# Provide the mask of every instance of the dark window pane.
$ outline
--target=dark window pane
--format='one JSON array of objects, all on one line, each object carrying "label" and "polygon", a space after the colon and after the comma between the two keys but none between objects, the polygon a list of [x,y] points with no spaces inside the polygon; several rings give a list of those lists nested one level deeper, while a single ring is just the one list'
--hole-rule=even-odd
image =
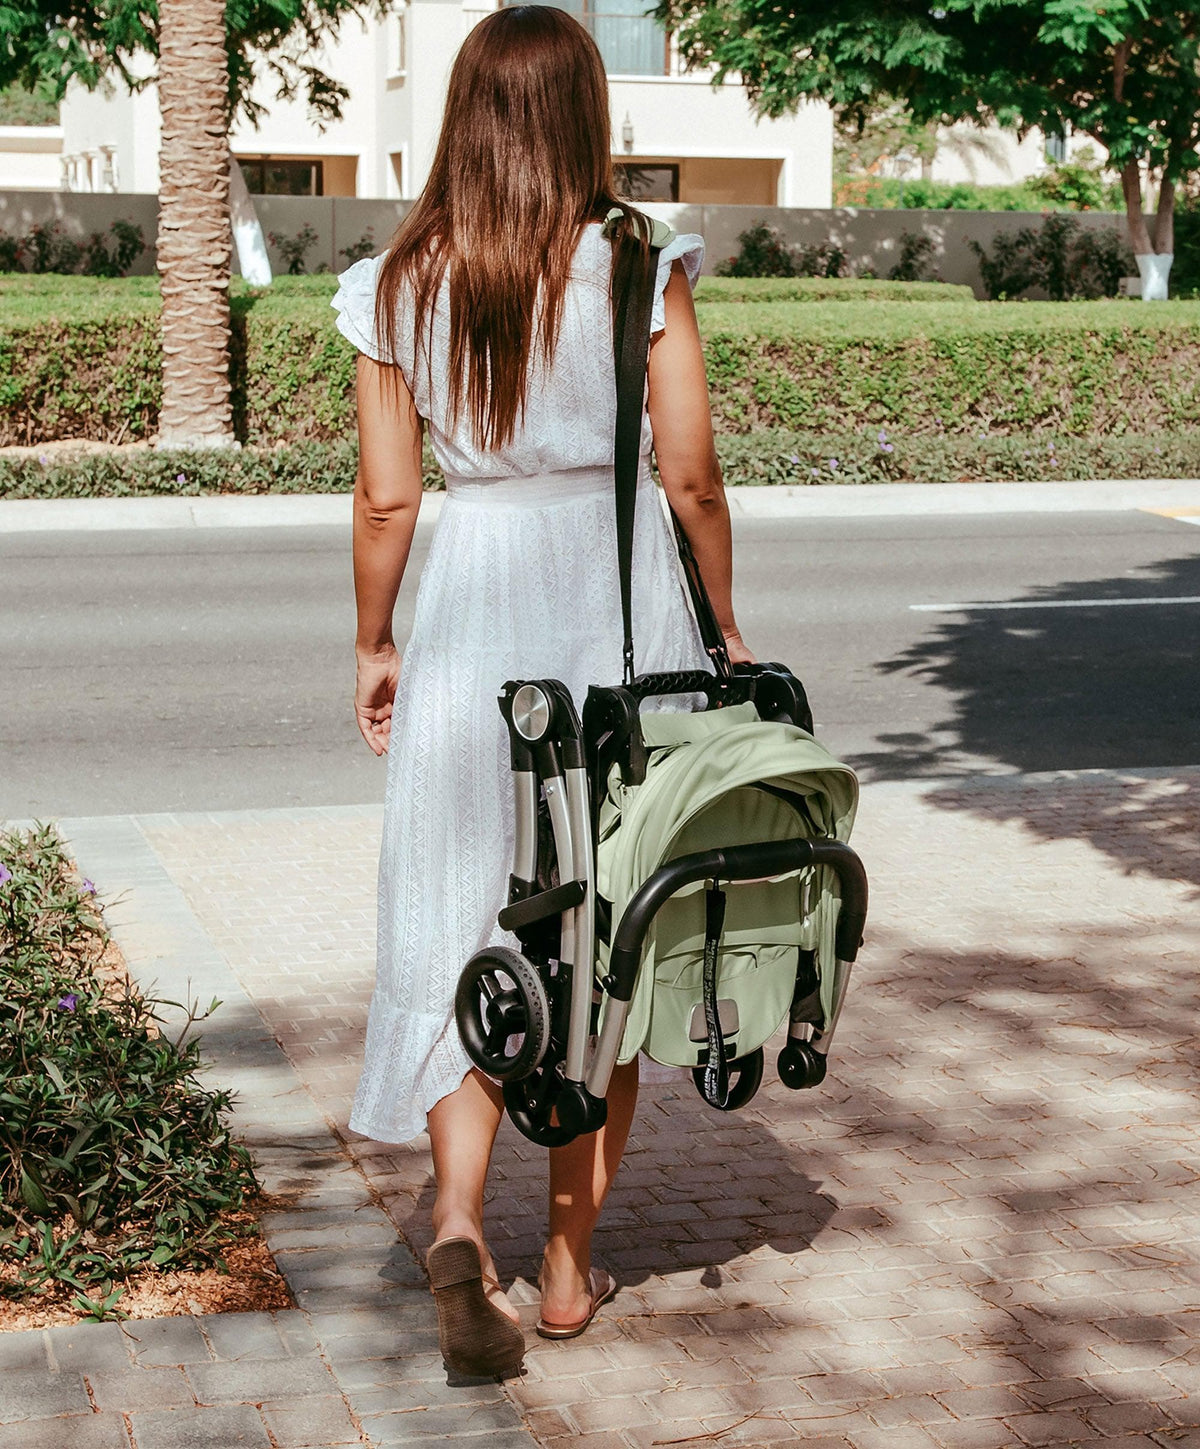
[{"label": "dark window pane", "polygon": [[251,160],[243,160],[241,164],[248,191],[255,194],[309,196],[323,194],[323,163],[319,161],[262,158]]},{"label": "dark window pane", "polygon": [[679,166],[671,164],[638,165],[626,162],[616,162],[614,168],[616,189],[620,196],[630,201],[679,201]]}]

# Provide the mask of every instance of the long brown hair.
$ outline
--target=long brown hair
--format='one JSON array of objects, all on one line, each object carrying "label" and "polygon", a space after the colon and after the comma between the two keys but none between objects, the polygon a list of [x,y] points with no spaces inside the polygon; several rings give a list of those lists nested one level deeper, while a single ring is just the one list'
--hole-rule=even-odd
[{"label": "long brown hair", "polygon": [[[548,363],[554,353],[572,261],[584,225],[621,206],[618,234],[647,245],[641,218],[614,196],[607,78],[595,41],[573,17],[548,5],[522,5],[493,12],[471,30],[452,66],[442,127],[426,187],[396,233],[378,276],[375,327],[385,356],[397,357],[398,305],[402,292],[411,292],[420,354],[428,366],[434,303],[448,268],[450,277],[449,414],[455,421],[465,412],[478,444],[492,450],[509,443],[524,408],[527,376],[536,329],[538,348]],[[633,262],[622,260],[614,272],[626,271]]]}]

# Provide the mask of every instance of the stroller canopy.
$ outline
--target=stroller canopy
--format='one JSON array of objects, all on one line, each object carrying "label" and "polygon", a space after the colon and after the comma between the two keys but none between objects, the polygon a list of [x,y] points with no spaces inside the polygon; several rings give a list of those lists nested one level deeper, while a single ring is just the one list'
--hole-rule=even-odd
[{"label": "stroller canopy", "polygon": [[[696,850],[800,837],[847,840],[852,827],[859,794],[855,775],[800,727],[760,720],[753,704],[693,713],[646,713],[640,722],[650,758],[643,784],[624,785],[618,769],[611,771],[600,813],[597,870],[599,894],[611,904],[614,927],[640,885],[665,862]],[[835,966],[833,940],[838,908],[837,879],[829,869],[809,870],[778,879],[732,886],[722,945],[729,975],[748,975],[739,999],[745,1029],[739,1036],[739,1051],[755,1048],[779,1026],[791,1002],[797,947],[815,950],[825,1013],[832,1013]],[[622,1045],[621,1060],[629,1060],[643,1045],[654,1059],[681,1065],[694,1063],[696,1050],[688,1047],[686,1022],[672,1019],[672,989],[677,993],[682,1012],[690,978],[703,954],[704,927],[703,888],[699,883],[671,900],[660,912],[649,935]]]}]

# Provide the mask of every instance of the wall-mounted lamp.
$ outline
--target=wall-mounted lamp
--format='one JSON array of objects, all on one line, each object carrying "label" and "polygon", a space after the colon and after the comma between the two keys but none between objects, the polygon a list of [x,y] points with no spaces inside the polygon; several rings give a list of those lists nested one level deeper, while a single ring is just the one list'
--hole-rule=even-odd
[{"label": "wall-mounted lamp", "polygon": [[627,154],[632,153],[634,146],[634,128],[629,113],[627,112],[622,125],[621,132],[621,137],[624,149]]}]

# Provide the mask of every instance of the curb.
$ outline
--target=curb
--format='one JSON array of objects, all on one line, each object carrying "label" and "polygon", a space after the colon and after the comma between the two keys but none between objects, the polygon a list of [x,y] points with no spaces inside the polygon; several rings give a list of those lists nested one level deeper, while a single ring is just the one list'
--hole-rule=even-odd
[{"label": "curb", "polygon": [[[750,519],[932,517],[1200,508],[1200,480],[1097,480],[1077,482],[739,486],[726,490],[732,515]],[[352,496],[343,494],[0,500],[0,535],[62,531],[139,531],[153,529],[214,529],[244,527],[350,527]],[[422,501],[421,523],[432,523],[438,517],[446,494],[431,491]]]},{"label": "curb", "polygon": [[[140,826],[144,817],[118,815],[60,819],[58,825],[69,852],[103,888],[109,929],[123,951],[131,974],[143,991],[182,1004],[221,999],[212,1021],[198,1023],[206,1076],[236,1093],[232,1117],[235,1134],[252,1150],[263,1191],[289,1204],[260,1214],[260,1229],[298,1307],[272,1315],[284,1325],[302,1321],[313,1344],[311,1376],[335,1389],[374,1449],[395,1449],[424,1434],[444,1444],[479,1444],[480,1423],[490,1426],[489,1449],[537,1449],[537,1443],[502,1388],[442,1379],[434,1306],[424,1273],[249,996]],[[243,1361],[207,1365],[203,1371],[218,1396],[223,1376],[265,1379],[271,1366]],[[217,1418],[182,1421],[182,1432],[195,1431],[197,1438],[171,1438],[171,1444],[216,1444]],[[315,1420],[287,1443],[328,1444]],[[162,1004],[159,1013],[168,1030],[182,1026],[184,1011]],[[292,1414],[319,1413],[323,1400],[299,1396]],[[250,1392],[266,1400],[295,1392],[284,1385],[276,1395],[255,1385]],[[158,1320],[139,1320],[129,1330],[149,1332]],[[212,1404],[201,1402],[195,1412],[213,1414]],[[252,1434],[236,1443],[266,1443]],[[223,1315],[228,1320],[266,1315]],[[316,807],[322,814],[346,807]]]}]

